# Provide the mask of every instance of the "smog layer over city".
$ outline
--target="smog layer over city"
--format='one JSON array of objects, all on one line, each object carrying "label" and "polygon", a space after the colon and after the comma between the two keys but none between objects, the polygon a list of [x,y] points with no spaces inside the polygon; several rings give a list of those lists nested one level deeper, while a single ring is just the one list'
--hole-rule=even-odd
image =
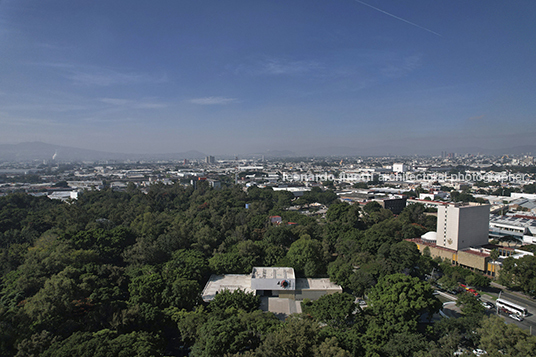
[{"label": "smog layer over city", "polygon": [[536,356],[536,128],[536,19],[536,1],[446,0],[132,1],[0,0],[0,356],[272,356],[335,357]]}]

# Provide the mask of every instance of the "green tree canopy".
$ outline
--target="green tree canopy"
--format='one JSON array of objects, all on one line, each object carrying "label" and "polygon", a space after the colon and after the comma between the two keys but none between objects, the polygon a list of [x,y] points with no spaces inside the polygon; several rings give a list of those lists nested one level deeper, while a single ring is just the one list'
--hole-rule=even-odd
[{"label": "green tree canopy", "polygon": [[401,274],[393,274],[382,277],[378,282],[371,290],[369,294],[369,299],[373,313],[381,320],[383,324],[387,324],[393,329],[400,332],[406,331],[410,332],[416,330],[417,323],[422,314],[427,313],[429,318],[441,308],[441,302],[434,297],[433,290],[429,283],[421,281],[420,279]]},{"label": "green tree canopy", "polygon": [[227,311],[233,311],[242,310],[246,312],[251,312],[259,308],[260,302],[259,297],[252,293],[248,293],[240,289],[237,289],[232,292],[225,290],[217,294],[213,300],[208,305],[209,310],[217,314],[223,314]]},{"label": "green tree canopy", "polygon": [[489,356],[497,357],[505,355],[519,357],[530,356],[534,356],[534,351],[536,351],[536,337],[530,336],[520,328],[514,324],[506,324],[502,318],[494,316],[484,318],[482,322],[482,327],[477,330],[480,335],[480,347],[488,352]]},{"label": "green tree canopy", "polygon": [[360,311],[358,307],[355,303],[355,299],[352,295],[345,293],[338,293],[325,295],[314,301],[305,301],[302,304],[303,312],[306,313],[311,314],[317,321],[331,325],[336,327],[344,325],[350,325],[354,319],[354,314],[358,310]]},{"label": "green tree canopy", "polygon": [[192,356],[207,357],[222,356],[235,353],[255,350],[267,336],[269,332],[273,331],[280,323],[278,319],[271,313],[265,313],[259,310],[256,310],[248,313],[243,311],[222,318],[214,316],[208,320],[200,327],[197,339],[192,348]]},{"label": "green tree canopy", "polygon": [[45,351],[40,355],[44,357],[69,357],[73,356],[88,357],[142,357],[161,356],[164,348],[158,338],[151,334],[146,332],[134,332],[127,334],[120,335],[113,331],[109,330],[102,330],[93,333],[89,332],[76,332],[66,339],[62,341],[55,342]]},{"label": "green tree canopy", "polygon": [[305,274],[307,276],[312,277],[321,273],[323,266],[322,243],[307,236],[303,236],[291,245],[286,257],[293,268],[299,273]]},{"label": "green tree canopy", "polygon": [[265,340],[256,351],[255,355],[265,357],[306,357],[315,356],[315,349],[319,341],[319,327],[317,323],[309,319],[305,319],[300,317],[291,317],[285,321],[279,330],[267,336]]}]

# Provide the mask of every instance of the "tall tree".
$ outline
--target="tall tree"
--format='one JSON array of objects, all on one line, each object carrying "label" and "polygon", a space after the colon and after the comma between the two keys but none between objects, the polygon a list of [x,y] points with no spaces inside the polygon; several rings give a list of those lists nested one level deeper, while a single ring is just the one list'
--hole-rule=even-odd
[{"label": "tall tree", "polygon": [[309,313],[320,322],[336,327],[347,325],[351,325],[355,317],[354,312],[361,311],[355,303],[355,298],[351,295],[346,293],[327,294],[314,301],[304,302],[302,305],[304,313]]},{"label": "tall tree", "polygon": [[480,335],[480,347],[486,351],[489,356],[505,356],[503,355],[518,357],[533,356],[536,349],[536,336],[530,336],[520,328],[514,324],[505,324],[502,318],[495,316],[483,318],[482,327],[477,331]]},{"label": "tall tree", "polygon": [[317,276],[321,273],[324,266],[322,251],[322,244],[318,240],[312,239],[309,235],[305,235],[292,244],[286,256],[289,262],[296,271],[309,277]]},{"label": "tall tree", "polygon": [[412,332],[416,331],[417,324],[420,317],[426,313],[430,319],[434,313],[437,313],[441,307],[441,302],[435,298],[430,284],[419,279],[401,274],[386,275],[377,282],[368,295],[372,311],[383,323],[388,325],[392,329],[399,332]]}]

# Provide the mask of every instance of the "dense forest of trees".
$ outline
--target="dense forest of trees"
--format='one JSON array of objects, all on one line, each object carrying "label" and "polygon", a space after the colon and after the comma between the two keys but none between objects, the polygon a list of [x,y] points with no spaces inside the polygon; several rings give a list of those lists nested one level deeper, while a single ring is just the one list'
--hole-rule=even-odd
[{"label": "dense forest of trees", "polygon": [[[130,184],[124,193],[110,190],[85,192],[76,200],[67,203],[21,194],[0,197],[0,356],[7,356],[297,356],[450,356],[461,346],[482,346],[491,351],[506,350],[513,356],[528,356],[527,351],[534,351],[536,341],[521,331],[488,318],[470,301],[463,301],[464,318],[446,320],[432,325],[422,324],[441,307],[429,283],[422,278],[431,272],[445,270],[451,278],[458,276],[448,266],[419,253],[415,245],[404,240],[435,229],[435,218],[424,215],[424,206],[411,204],[398,217],[374,203],[361,207],[337,201],[334,192],[316,189],[296,200],[291,193],[253,187],[246,191],[237,186],[215,191],[202,182],[196,189],[179,185],[153,184],[146,195]],[[241,291],[220,293],[208,304],[201,301],[201,292],[210,274],[231,273],[250,273],[253,266],[292,266],[298,275],[308,277],[329,277],[344,288],[345,293],[326,296],[316,301],[304,301],[302,314],[280,321],[273,314],[260,311],[258,297]],[[308,205],[315,201],[330,206],[324,219],[285,210],[291,205]],[[370,307],[362,309],[354,300],[367,294]],[[281,215],[282,225],[270,225],[270,215]],[[480,280],[459,271],[460,279]]]}]

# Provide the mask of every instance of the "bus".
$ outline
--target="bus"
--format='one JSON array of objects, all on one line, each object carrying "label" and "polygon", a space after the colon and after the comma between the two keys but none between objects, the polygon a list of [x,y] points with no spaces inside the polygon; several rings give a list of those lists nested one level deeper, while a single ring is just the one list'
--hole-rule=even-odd
[{"label": "bus", "polygon": [[521,306],[511,302],[499,298],[499,299],[496,300],[496,304],[497,308],[506,312],[510,313],[514,313],[518,315],[519,316],[523,316],[523,317],[527,316],[528,312],[527,309]]}]

